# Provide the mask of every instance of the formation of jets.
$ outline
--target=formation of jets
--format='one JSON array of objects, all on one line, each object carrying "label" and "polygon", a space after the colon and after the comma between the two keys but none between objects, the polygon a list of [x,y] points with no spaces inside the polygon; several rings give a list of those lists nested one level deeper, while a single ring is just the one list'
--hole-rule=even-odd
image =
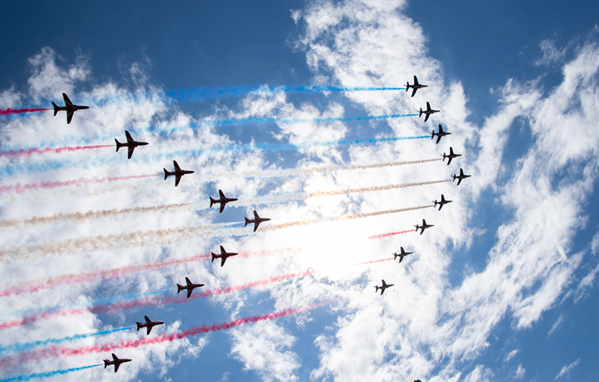
[{"label": "formation of jets", "polygon": [[455,154],[452,147],[450,147],[450,153],[451,154],[447,155],[444,153],[442,154],[443,160],[443,161],[447,158],[449,159],[447,165],[448,165],[451,163],[452,159],[458,157],[462,155],[460,154]]},{"label": "formation of jets", "polygon": [[235,256],[239,254],[237,253],[227,253],[223,246],[220,246],[221,254],[216,254],[212,252],[211,253],[212,257],[212,261],[213,263],[215,259],[220,258],[221,260],[221,267],[224,266],[225,263],[228,257]]},{"label": "formation of jets", "polygon": [[465,175],[462,168],[460,168],[460,175],[453,174],[453,180],[454,182],[457,178],[458,180],[457,186],[458,185],[459,187],[459,185],[463,179],[470,177],[472,176],[470,175]]},{"label": "formation of jets", "polygon": [[161,325],[165,323],[164,322],[158,321],[152,321],[147,317],[149,316],[144,316],[145,322],[145,323],[136,322],[137,326],[137,331],[141,330],[140,329],[145,327],[147,330],[147,335],[149,335],[153,327],[157,325]]},{"label": "formation of jets", "polygon": [[394,255],[394,259],[395,261],[398,257],[400,258],[399,263],[401,263],[404,257],[413,253],[414,252],[406,252],[403,247],[400,247],[400,252],[399,254],[395,253],[392,255]]},{"label": "formation of jets", "polygon": [[422,110],[422,108],[420,108],[420,113],[419,117],[421,117],[423,113],[424,114],[426,115],[425,118],[424,122],[428,122],[427,121],[430,115],[440,112],[440,110],[433,110],[431,107],[429,102],[426,102],[427,106],[426,110]]},{"label": "formation of jets", "polygon": [[170,176],[174,175],[176,179],[175,180],[175,187],[177,187],[178,186],[182,176],[188,174],[193,174],[194,172],[195,171],[187,170],[183,170],[179,167],[178,163],[174,160],[173,162],[174,166],[174,171],[170,172],[164,168],[164,175],[165,173],[164,180],[165,180]]},{"label": "formation of jets", "polygon": [[383,295],[384,291],[388,288],[394,286],[394,284],[386,284],[385,280],[383,278],[382,282],[382,286],[375,286],[375,293],[378,292],[379,288],[381,291],[381,295]]},{"label": "formation of jets", "polygon": [[177,284],[178,289],[177,293],[181,292],[183,290],[187,290],[187,298],[191,297],[192,292],[195,288],[202,287],[205,285],[203,284],[197,284],[191,283],[191,282],[188,277],[185,278],[186,281],[186,285],[184,286]]},{"label": "formation of jets", "polygon": [[236,201],[239,199],[233,198],[229,198],[225,197],[224,193],[219,189],[219,199],[214,200],[211,196],[210,199],[210,207],[211,207],[215,204],[220,204],[220,213],[222,213],[224,209],[226,204],[230,202]]},{"label": "formation of jets", "polygon": [[138,142],[134,140],[133,139],[128,131],[127,130],[125,131],[127,142],[125,143],[121,143],[116,139],[115,138],[116,146],[116,152],[118,152],[121,147],[128,147],[128,159],[131,159],[132,156],[135,148],[139,146],[148,145],[148,143],[146,142]]},{"label": "formation of jets", "polygon": [[434,129],[431,133],[431,139],[434,139],[435,135],[438,137],[436,143],[437,144],[438,144],[442,137],[447,135],[451,135],[453,133],[448,132],[444,132],[444,131],[441,124],[439,124],[439,132],[437,133],[435,133]]},{"label": "formation of jets", "polygon": [[439,206],[439,211],[442,209],[443,205],[453,202],[451,200],[447,200],[445,199],[443,193],[441,196],[441,201],[434,200],[433,203],[434,203],[434,207],[435,209],[438,204]]},{"label": "formation of jets", "polygon": [[260,218],[257,212],[254,209],[254,219],[250,219],[246,217],[245,218],[245,226],[247,227],[248,224],[254,223],[254,231],[255,233],[259,226],[261,222],[272,220],[269,218]]},{"label": "formation of jets", "polygon": [[112,355],[113,360],[105,359],[104,362],[105,368],[110,365],[114,365],[115,367],[114,371],[115,373],[118,371],[119,367],[122,363],[130,362],[133,360],[122,358],[124,359],[119,359],[113,352]]},{"label": "formation of jets", "polygon": [[418,229],[421,229],[421,231],[420,235],[422,235],[424,231],[425,230],[429,228],[435,226],[426,223],[425,219],[423,219],[423,221],[422,226],[416,225],[415,226],[416,229],[415,230],[417,233]]},{"label": "formation of jets", "polygon": [[73,104],[65,93],[62,93],[65,105],[64,107],[56,105],[53,101],[52,104],[54,108],[54,116],[56,116],[59,110],[60,111],[66,111],[67,120],[67,124],[70,124],[73,117],[74,112],[78,110],[88,109],[90,107],[86,106],[82,106]]},{"label": "formation of jets", "polygon": [[406,92],[408,91],[410,87],[413,88],[412,96],[413,98],[417,91],[417,90],[423,88],[428,87],[428,85],[423,85],[419,84],[417,77],[414,74],[414,84],[412,85],[409,84],[409,80],[407,83],[406,88]]}]

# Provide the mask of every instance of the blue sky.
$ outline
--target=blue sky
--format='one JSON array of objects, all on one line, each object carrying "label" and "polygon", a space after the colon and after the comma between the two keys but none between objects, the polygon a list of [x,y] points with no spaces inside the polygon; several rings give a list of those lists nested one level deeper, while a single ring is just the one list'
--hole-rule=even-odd
[{"label": "blue sky", "polygon": [[[62,1],[33,6],[11,3],[2,14],[3,56],[0,83],[0,108],[48,107],[50,99],[62,105],[61,92],[92,108],[77,112],[71,124],[49,111],[0,117],[2,150],[110,144],[127,130],[150,146],[137,148],[131,160],[109,148],[14,156],[3,154],[0,237],[2,292],[46,284],[54,287],[1,298],[0,346],[132,326],[146,315],[165,322],[148,339],[203,325],[304,307],[327,300],[342,300],[304,312],[175,341],[114,350],[117,355],[135,359],[115,373],[97,367],[48,378],[58,380],[381,381],[538,381],[597,380],[597,329],[593,319],[597,312],[598,234],[597,207],[597,135],[598,5],[591,2],[428,3],[359,1],[295,1],[156,4],[138,1],[80,5]],[[187,302],[88,314],[67,314],[5,329],[1,325],[36,311],[45,312],[59,306],[84,307],[94,300],[173,288],[187,276],[213,290],[311,270],[319,272]],[[263,90],[241,96],[182,103],[162,96],[164,90],[297,85],[401,87],[415,75],[428,86],[412,98],[404,91],[336,92],[293,94]],[[24,361],[25,353],[0,354],[0,378],[93,365],[110,356],[110,350],[75,356],[40,356]],[[202,121],[251,118],[312,119],[377,116],[414,113],[428,101],[442,112],[426,123],[418,116],[359,122],[238,124],[231,126],[202,126]],[[83,276],[215,252],[219,247],[250,254],[229,259],[223,268],[203,259],[107,278]],[[174,160],[197,173],[183,177],[179,188],[159,177],[93,183],[94,178],[158,174]],[[60,343],[72,349],[145,338],[135,330]],[[424,136],[440,124],[453,133],[437,145],[428,138],[364,144],[334,144],[339,141]],[[427,208],[340,221],[337,217],[429,205],[442,194],[454,201],[439,211]],[[241,222],[255,210],[270,218],[255,234],[241,225],[189,230],[200,225]],[[5,186],[78,180],[87,184],[14,192]],[[464,155],[449,166],[441,161],[400,165],[395,162],[438,158],[451,147]],[[436,226],[421,235],[406,233],[373,240],[370,236],[411,229],[424,218]],[[445,180],[461,168],[474,176],[457,187],[452,182],[402,187],[406,184]],[[302,149],[236,151],[230,147],[250,144],[303,145]],[[220,214],[206,202],[220,190],[237,199]],[[387,258],[401,246],[415,253],[401,262],[361,263]],[[396,285],[381,296],[371,292],[382,278]],[[203,155],[176,154],[226,146]],[[325,192],[338,195],[306,198],[301,195]],[[50,217],[47,223],[27,222],[31,217]],[[106,211],[103,216],[81,216],[88,211]],[[80,281],[57,284],[67,274]],[[315,220],[319,223],[281,225]],[[259,251],[282,251],[265,256]]]}]

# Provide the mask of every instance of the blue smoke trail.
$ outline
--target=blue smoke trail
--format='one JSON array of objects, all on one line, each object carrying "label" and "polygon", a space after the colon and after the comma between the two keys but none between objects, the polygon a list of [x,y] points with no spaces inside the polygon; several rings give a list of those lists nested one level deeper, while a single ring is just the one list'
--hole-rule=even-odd
[{"label": "blue smoke trail", "polygon": [[392,91],[405,90],[405,87],[352,87],[332,86],[326,85],[322,86],[316,85],[312,86],[302,85],[278,86],[259,86],[241,85],[239,86],[220,86],[208,87],[185,89],[181,88],[174,90],[167,90],[163,92],[166,96],[177,100],[180,102],[204,102],[208,100],[220,99],[237,98],[253,93],[258,95],[269,94],[278,94],[282,93],[291,94],[300,94],[298,93],[308,94],[330,92],[345,92],[368,91]]},{"label": "blue smoke trail", "polygon": [[102,366],[102,364],[93,365],[75,368],[59,370],[41,373],[37,373],[6,378],[0,380],[0,382],[25,381],[35,378],[47,378],[58,375],[63,375],[71,372],[83,370],[95,367]]},{"label": "blue smoke trail", "polygon": [[134,329],[137,327],[133,326],[131,327],[119,328],[117,329],[101,331],[85,334],[81,334],[60,338],[51,338],[46,340],[42,340],[25,343],[19,343],[3,346],[0,347],[0,353],[11,352],[17,352],[21,351],[30,350],[36,347],[43,346],[51,344],[56,344],[64,342],[87,338],[101,336],[117,332],[127,330]]}]

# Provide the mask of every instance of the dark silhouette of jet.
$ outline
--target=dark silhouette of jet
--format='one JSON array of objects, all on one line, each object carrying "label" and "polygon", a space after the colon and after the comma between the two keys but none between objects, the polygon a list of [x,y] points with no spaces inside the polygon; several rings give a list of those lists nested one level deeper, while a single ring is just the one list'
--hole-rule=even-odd
[{"label": "dark silhouette of jet", "polygon": [[120,364],[133,361],[130,359],[119,359],[113,352],[112,355],[113,360],[105,359],[104,362],[105,368],[109,365],[114,365],[115,367],[114,371],[115,373],[118,371]]},{"label": "dark silhouette of jet", "polygon": [[443,160],[443,161],[447,158],[449,158],[447,165],[448,165],[451,163],[452,159],[463,155],[459,154],[455,154],[453,151],[452,147],[450,147],[450,153],[451,154],[447,155],[444,153],[442,154]]},{"label": "dark silhouette of jet", "polygon": [[147,317],[149,316],[144,316],[145,320],[145,323],[136,322],[137,326],[137,331],[144,327],[147,328],[147,335],[149,335],[153,327],[157,325],[161,325],[165,323],[164,322],[158,321],[152,321]]},{"label": "dark silhouette of jet", "polygon": [[70,124],[71,121],[73,116],[74,112],[78,110],[88,109],[90,107],[86,106],[74,105],[65,93],[62,93],[65,104],[65,106],[64,107],[56,105],[53,101],[52,104],[54,108],[54,116],[56,116],[58,111],[62,111],[62,110],[66,111],[67,115],[67,124]]},{"label": "dark silhouette of jet", "polygon": [[225,263],[228,257],[238,255],[238,253],[227,253],[223,246],[220,246],[221,254],[219,255],[211,252],[212,256],[212,263],[215,259],[220,258],[221,258],[221,267],[224,266]]},{"label": "dark silhouette of jet", "polygon": [[431,133],[431,139],[433,139],[436,134],[438,138],[437,139],[436,144],[438,144],[443,136],[449,135],[453,134],[449,132],[444,132],[441,124],[439,124],[439,132],[437,133],[435,133],[434,129]]},{"label": "dark silhouette of jet", "polygon": [[121,143],[116,139],[115,138],[116,146],[116,152],[118,152],[121,147],[128,147],[128,159],[131,159],[132,156],[135,148],[138,146],[148,145],[148,143],[146,142],[138,142],[132,139],[132,138],[129,132],[125,131],[127,142],[125,143]]},{"label": "dark silhouette of jet", "polygon": [[459,187],[459,185],[463,179],[470,177],[472,176],[470,175],[465,175],[462,169],[460,167],[460,174],[459,176],[454,174],[453,176],[453,180],[454,182],[457,178],[458,180],[457,186],[458,185]]},{"label": "dark silhouette of jet", "polygon": [[426,115],[424,122],[426,122],[428,119],[430,115],[441,111],[439,110],[435,110],[431,109],[430,104],[431,103],[427,102],[427,109],[423,111],[421,107],[420,109],[420,113],[419,117],[421,117],[423,113],[424,114]]},{"label": "dark silhouette of jet", "polygon": [[442,209],[443,205],[453,202],[450,200],[445,200],[443,193],[441,196],[441,201],[434,200],[433,203],[434,203],[434,207],[435,209],[437,205],[441,206],[439,208],[439,212]]},{"label": "dark silhouette of jet", "polygon": [[174,172],[170,172],[163,168],[165,175],[164,180],[165,180],[169,177],[167,176],[175,175],[176,178],[175,183],[175,187],[177,187],[179,183],[182,176],[186,174],[190,174],[194,173],[194,171],[188,170],[182,170],[179,166],[176,161],[173,161],[174,167]]},{"label": "dark silhouette of jet", "polygon": [[417,90],[423,88],[428,87],[428,85],[423,85],[419,84],[418,80],[416,76],[414,76],[414,85],[410,85],[408,80],[406,87],[406,92],[408,91],[411,86],[413,89],[412,96],[410,97],[414,97],[414,94],[415,96]]},{"label": "dark silhouette of jet", "polygon": [[404,257],[408,255],[414,253],[412,252],[405,252],[405,251],[403,247],[400,247],[401,251],[400,250],[400,254],[394,253],[394,260],[398,258],[396,257],[400,257],[399,263],[401,263]]},{"label": "dark silhouette of jet", "polygon": [[384,293],[385,289],[386,289],[390,287],[394,286],[394,284],[386,284],[385,280],[382,280],[382,286],[375,286],[375,293],[378,292],[379,288],[381,291],[381,296]]},{"label": "dark silhouette of jet", "polygon": [[187,277],[185,278],[186,282],[186,286],[182,286],[178,284],[177,283],[178,290],[177,294],[178,293],[182,290],[186,289],[187,291],[187,298],[189,298],[191,296],[193,289],[204,286],[204,284],[193,284]]},{"label": "dark silhouette of jet", "polygon": [[417,233],[418,229],[421,229],[421,231],[420,235],[422,235],[425,229],[435,226],[433,225],[428,225],[425,220],[424,218],[422,226],[416,225],[415,224],[416,230]]},{"label": "dark silhouette of jet", "polygon": [[219,199],[216,200],[211,197],[210,198],[210,207],[212,207],[214,203],[215,204],[220,203],[220,213],[222,213],[224,209],[226,204],[229,202],[237,201],[239,199],[233,198],[227,198],[221,190],[219,190]]},{"label": "dark silhouette of jet", "polygon": [[269,218],[260,218],[257,212],[255,210],[254,213],[254,219],[247,219],[249,218],[245,217],[245,226],[247,227],[248,224],[253,223],[254,223],[254,231],[255,233],[259,226],[261,222],[272,220]]}]

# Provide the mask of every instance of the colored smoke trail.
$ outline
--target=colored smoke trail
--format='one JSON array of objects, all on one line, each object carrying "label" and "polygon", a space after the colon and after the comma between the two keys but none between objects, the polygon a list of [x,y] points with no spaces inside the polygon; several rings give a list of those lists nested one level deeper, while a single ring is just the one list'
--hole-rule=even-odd
[{"label": "colored smoke trail", "polygon": [[416,229],[411,229],[413,230],[409,230],[394,232],[384,234],[376,235],[366,238],[368,239],[375,239],[387,237],[402,234],[412,232],[416,232]]},{"label": "colored smoke trail", "polygon": [[254,323],[267,320],[271,320],[282,317],[311,310],[326,305],[348,299],[350,297],[346,297],[313,304],[298,308],[285,310],[268,314],[245,317],[219,324],[215,323],[209,326],[205,324],[200,327],[192,327],[186,331],[165,334],[151,337],[146,336],[133,340],[126,340],[99,345],[84,346],[77,348],[71,348],[58,346],[54,345],[47,348],[22,352],[11,358],[0,359],[0,368],[5,368],[15,365],[38,360],[49,357],[84,355],[103,352],[112,352],[119,349],[132,348],[136,348],[140,346],[170,342],[188,337],[206,333],[224,330],[250,323]]},{"label": "colored smoke trail", "polygon": [[[211,260],[211,254],[200,254],[179,259],[165,260],[147,264],[135,265],[131,265],[113,269],[96,271],[79,274],[69,274],[49,279],[46,281],[34,280],[26,282],[22,282],[16,285],[0,291],[0,297],[5,297],[27,293],[31,293],[38,292],[45,289],[66,285],[87,283],[102,279],[112,279],[144,271],[160,269],[171,266],[183,264],[200,260]],[[238,258],[253,257],[259,257],[283,254],[292,251],[291,247],[279,250],[249,251],[239,252]]]},{"label": "colored smoke trail", "polygon": [[43,111],[54,110],[51,108],[30,108],[18,109],[14,109],[8,108],[10,109],[0,109],[0,115],[5,115],[20,114],[34,112]]},{"label": "colored smoke trail", "polygon": [[15,192],[19,194],[25,191],[32,190],[37,191],[41,189],[52,189],[57,187],[72,186],[80,187],[91,184],[95,184],[125,180],[162,176],[162,174],[153,174],[151,175],[121,176],[122,177],[106,177],[100,178],[96,177],[90,178],[82,178],[66,181],[44,181],[36,183],[31,183],[22,185],[18,183],[15,185],[0,185],[0,193],[9,192]]},{"label": "colored smoke trail", "polygon": [[60,338],[52,338],[45,340],[36,341],[25,343],[18,343],[4,346],[0,346],[0,353],[25,351],[33,349],[37,347],[44,346],[66,342],[74,341],[80,339],[102,336],[126,330],[137,329],[133,326],[129,327],[108,330],[85,334],[81,334]]},{"label": "colored smoke trail", "polygon": [[1,379],[0,382],[24,381],[28,381],[35,378],[47,378],[52,377],[58,375],[62,375],[73,372],[87,369],[95,367],[102,366],[102,364],[93,365],[75,368],[66,369],[40,373],[35,373],[26,375],[22,375]]},{"label": "colored smoke trail", "polygon": [[34,154],[58,153],[67,152],[73,152],[83,150],[102,148],[114,147],[116,145],[94,145],[90,146],[78,146],[62,147],[54,148],[50,147],[41,149],[36,148],[4,151],[0,151],[0,156],[18,157],[27,156]]},{"label": "colored smoke trail", "polygon": [[260,96],[264,95],[285,93],[290,94],[306,94],[332,92],[382,91],[392,91],[405,90],[405,87],[352,87],[308,85],[272,86],[259,86],[241,85],[239,86],[220,86],[186,89],[180,88],[176,90],[168,90],[164,92],[166,96],[176,99],[180,102],[204,102],[209,100],[220,99],[236,98],[252,94]]}]

